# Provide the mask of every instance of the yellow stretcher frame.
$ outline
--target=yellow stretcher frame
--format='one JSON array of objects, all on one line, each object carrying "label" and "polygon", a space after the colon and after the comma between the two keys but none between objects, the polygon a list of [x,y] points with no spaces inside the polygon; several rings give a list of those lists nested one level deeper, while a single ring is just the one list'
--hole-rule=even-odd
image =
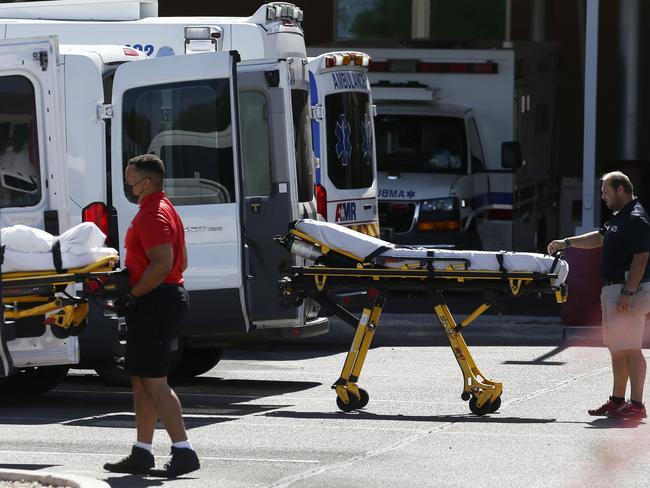
[{"label": "yellow stretcher frame", "polygon": [[[463,375],[462,399],[469,402],[470,411],[477,415],[483,415],[497,411],[501,404],[502,383],[488,379],[478,368],[461,333],[463,329],[491,307],[488,302],[480,304],[462,323],[457,323],[444,299],[444,291],[480,291],[493,297],[500,295],[518,296],[530,293],[540,293],[553,294],[558,303],[566,302],[567,290],[564,284],[555,287],[556,273],[541,274],[536,272],[480,271],[460,269],[454,263],[443,270],[435,270],[432,265],[426,269],[413,269],[408,266],[397,268],[379,268],[348,252],[324,246],[300,231],[293,229],[288,233],[293,237],[319,247],[324,256],[334,252],[349,258],[354,265],[350,267],[331,267],[322,264],[292,267],[289,275],[278,283],[281,301],[286,304],[296,304],[308,296],[354,327],[356,331],[342,368],[340,376],[332,386],[337,395],[337,407],[346,412],[363,408],[369,403],[369,394],[357,384],[387,297],[392,290],[415,291],[426,291],[434,302],[434,312],[441,326]],[[356,317],[327,296],[328,292],[336,290],[367,290],[372,288],[379,290],[370,308],[363,308],[360,318]]]},{"label": "yellow stretcher frame", "polygon": [[113,270],[119,258],[115,256],[108,256],[85,266],[58,272],[54,270],[3,273],[1,277],[2,283],[2,303],[5,308],[4,317],[9,320],[18,320],[35,316],[48,314],[47,323],[55,330],[65,331],[79,327],[83,324],[88,312],[88,305],[85,299],[78,297],[71,296],[63,291],[67,286],[77,283],[81,283],[95,276],[104,275]]}]

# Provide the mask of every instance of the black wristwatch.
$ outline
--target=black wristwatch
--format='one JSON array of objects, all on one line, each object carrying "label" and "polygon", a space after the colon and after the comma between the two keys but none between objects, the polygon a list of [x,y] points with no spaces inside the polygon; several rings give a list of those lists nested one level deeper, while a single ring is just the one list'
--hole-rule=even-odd
[{"label": "black wristwatch", "polygon": [[565,238],[563,241],[565,245],[565,249],[571,247],[571,242],[569,238]]},{"label": "black wristwatch", "polygon": [[638,291],[634,291],[624,288],[622,288],[620,294],[626,296],[634,296],[637,292]]}]

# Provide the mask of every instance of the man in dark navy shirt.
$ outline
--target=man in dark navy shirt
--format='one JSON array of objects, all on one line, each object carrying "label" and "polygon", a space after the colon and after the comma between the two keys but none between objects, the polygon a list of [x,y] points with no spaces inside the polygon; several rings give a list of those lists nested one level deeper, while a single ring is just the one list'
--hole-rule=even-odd
[{"label": "man in dark navy shirt", "polygon": [[[647,212],[634,195],[632,184],[627,176],[621,172],[615,171],[602,176],[601,196],[614,215],[600,230],[565,239],[552,241],[548,246],[549,255],[571,246],[586,249],[602,247],[600,273],[604,283],[601,294],[603,341],[610,351],[613,371],[613,392],[608,401],[599,408],[588,411],[590,415],[603,415],[616,418],[646,418],[646,409],[642,402],[646,370],[646,361],[642,352],[642,346],[646,314],[650,311],[650,265],[648,258],[650,251],[650,219]],[[628,379],[631,387],[630,401],[624,402]]]}]

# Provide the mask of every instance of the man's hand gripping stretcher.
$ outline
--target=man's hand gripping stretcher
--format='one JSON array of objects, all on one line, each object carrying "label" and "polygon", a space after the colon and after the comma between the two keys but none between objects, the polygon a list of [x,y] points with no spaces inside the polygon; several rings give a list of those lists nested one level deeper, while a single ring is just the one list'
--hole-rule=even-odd
[{"label": "man's hand gripping stretcher", "polygon": [[[473,359],[461,334],[462,330],[503,296],[520,296],[524,294],[553,294],[560,304],[567,300],[566,280],[569,265],[559,256],[553,257],[535,253],[462,251],[422,248],[398,247],[388,242],[364,235],[335,224],[305,219],[291,223],[288,234],[276,238],[292,255],[304,258],[306,265],[291,267],[287,276],[278,282],[281,303],[288,306],[301,304],[305,298],[310,298],[357,329],[340,377],[332,387],[337,392],[337,404],[342,411],[364,408],[370,399],[368,393],[356,385],[387,296],[393,290],[425,292],[432,301],[435,312],[463,374],[464,385],[461,398],[469,403],[470,410],[479,416],[495,412],[501,404],[502,385],[483,376]],[[461,324],[455,321],[444,299],[444,292],[450,290],[461,292],[481,292],[483,302]],[[357,317],[334,301],[330,293],[337,291],[374,290],[372,304]]]}]

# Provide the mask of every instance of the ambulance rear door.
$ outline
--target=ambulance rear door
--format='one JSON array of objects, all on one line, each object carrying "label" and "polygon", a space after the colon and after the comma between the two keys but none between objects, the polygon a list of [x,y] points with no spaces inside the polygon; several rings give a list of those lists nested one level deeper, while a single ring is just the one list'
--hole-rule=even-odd
[{"label": "ambulance rear door", "polygon": [[[68,228],[66,171],[63,129],[63,117],[59,71],[61,67],[57,37],[35,37],[0,41],[0,228],[20,224],[43,229],[56,235]],[[37,358],[50,364],[72,362],[76,351],[76,339],[57,342],[48,330],[43,343],[40,337],[16,338],[16,324],[6,324],[0,309],[0,378],[10,375],[14,366],[34,365],[34,350],[39,354]],[[0,254],[0,272],[3,258]]]},{"label": "ambulance rear door", "polygon": [[138,154],[157,153],[166,165],[165,190],[184,223],[188,257],[188,268],[184,274],[186,286],[190,292],[191,303],[186,334],[208,336],[249,331],[250,327],[244,285],[244,250],[241,213],[243,201],[238,146],[236,71],[237,53],[203,53],[190,56],[173,56],[126,63],[118,68],[114,77],[111,159],[112,203],[118,213],[120,245],[122,250],[127,229],[138,208],[126,192],[123,180],[124,169],[129,159]]},{"label": "ambulance rear door", "polygon": [[[367,75],[367,67],[355,66],[352,60],[349,65],[335,65],[327,68],[328,58],[333,58],[333,65],[341,58],[341,54],[325,54],[310,61],[310,83],[314,120],[313,127],[315,147],[320,163],[317,173],[317,194],[321,216],[325,210],[327,221],[343,225],[373,236],[379,237],[373,114],[374,110]],[[360,59],[369,58],[359,53]],[[347,53],[347,57],[355,58]]]}]

